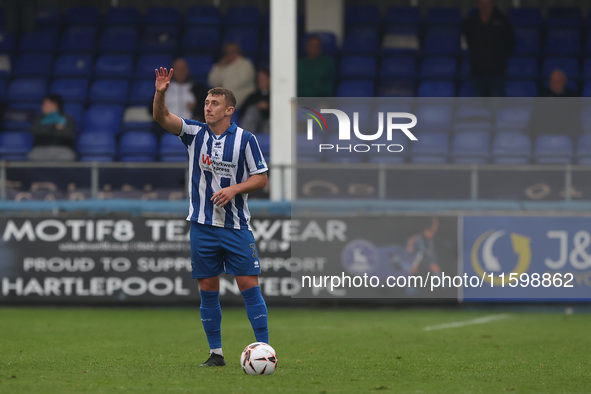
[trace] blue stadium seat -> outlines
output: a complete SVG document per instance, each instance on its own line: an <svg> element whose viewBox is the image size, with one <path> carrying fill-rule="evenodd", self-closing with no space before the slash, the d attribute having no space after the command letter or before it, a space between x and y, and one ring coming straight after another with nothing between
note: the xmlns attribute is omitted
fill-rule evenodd
<svg viewBox="0 0 591 394"><path fill-rule="evenodd" d="M418 66L416 58L409 56L401 57L403 56L390 56L382 59L379 76L382 78L416 78Z"/></svg>
<svg viewBox="0 0 591 394"><path fill-rule="evenodd" d="M64 112L72 117L74 121L77 132L78 131L82 130L83 108L83 104L74 102L66 102L64 105Z"/></svg>
<svg viewBox="0 0 591 394"><path fill-rule="evenodd" d="M521 105L516 105L516 103L512 103L498 109L496 115L496 120L497 132L505 130L518 130L522 131L526 129L530 121L533 111L531 106Z"/></svg>
<svg viewBox="0 0 591 394"><path fill-rule="evenodd" d="M545 22L548 27L564 26L569 27L579 27L582 22L582 11L580 7L571 7L557 6L553 6L548 8Z"/></svg>
<svg viewBox="0 0 591 394"><path fill-rule="evenodd" d="M46 94L47 84L47 80L42 78L21 78L17 79L14 79L10 84L7 91L7 101L32 102L40 104Z"/></svg>
<svg viewBox="0 0 591 394"><path fill-rule="evenodd" d="M76 78L77 79L69 78L55 79L50 86L49 92L54 93L61 95L65 102L74 102L83 103L86 101L88 90L88 80L84 79Z"/></svg>
<svg viewBox="0 0 591 394"><path fill-rule="evenodd" d="M387 141L383 134L381 139L374 141L377 143L382 143L386 145L398 145L402 146L402 151L397 151L401 148L394 146L390 148L393 151L388 151L387 149L383 148L378 151L370 153L368 160L371 163L398 164L402 164L406 162L412 145L413 146L419 141L411 141L401 132L393 132L391 141ZM368 154L362 154L361 157L363 157ZM361 155L358 152L357 155Z"/></svg>
<svg viewBox="0 0 591 394"><path fill-rule="evenodd" d="M160 140L159 155L161 161L166 162L187 162L188 158L188 153L187 149L177 136L170 133L166 133L161 136Z"/></svg>
<svg viewBox="0 0 591 394"><path fill-rule="evenodd" d="M514 81L506 81L505 86L505 93L507 97L537 97L537 86L536 82L529 80L516 80Z"/></svg>
<svg viewBox="0 0 591 394"><path fill-rule="evenodd" d="M386 25L401 25L401 24L418 26L421 22L421 12L419 7L405 6L392 6L387 9L385 20Z"/></svg>
<svg viewBox="0 0 591 394"><path fill-rule="evenodd" d="M225 20L224 22L226 26L248 25L254 27L259 25L262 21L261 14L257 6L252 6L248 5L246 6L229 6L226 12Z"/></svg>
<svg viewBox="0 0 591 394"><path fill-rule="evenodd" d="M324 156L327 161L333 163L357 163L364 162L368 154L364 154L356 152L349 152L345 150L338 151L337 153L335 149L324 152ZM333 133L328 135L326 144L330 144L335 146L342 143L339 139L337 133ZM316 155L319 156L320 152Z"/></svg>
<svg viewBox="0 0 591 394"><path fill-rule="evenodd" d="M17 57L14 62L13 75L16 77L49 77L52 71L53 61L53 56L50 54L28 54L24 53Z"/></svg>
<svg viewBox="0 0 591 394"><path fill-rule="evenodd" d="M118 6L116 7L109 7L105 15L104 23L108 25L135 25L141 22L141 15L137 7L129 6Z"/></svg>
<svg viewBox="0 0 591 394"><path fill-rule="evenodd" d="M19 43L19 49L21 53L27 52L44 53L53 53L57 49L58 41L58 27L45 27L47 28L38 29L32 32L24 34Z"/></svg>
<svg viewBox="0 0 591 394"><path fill-rule="evenodd" d="M416 94L416 83L414 79L406 78L382 78L377 82L378 94L379 97L414 97Z"/></svg>
<svg viewBox="0 0 591 394"><path fill-rule="evenodd" d="M179 27L174 25L153 25L149 24L144 30L140 36L140 41L138 50L142 52L152 52L173 53L176 51L179 39Z"/></svg>
<svg viewBox="0 0 591 394"><path fill-rule="evenodd" d="M57 57L54 66L54 75L57 77L89 77L92 73L93 58L91 54L65 54Z"/></svg>
<svg viewBox="0 0 591 394"><path fill-rule="evenodd" d="M379 49L380 39L378 30L378 26L355 25L347 27L341 53L348 54L377 54Z"/></svg>
<svg viewBox="0 0 591 394"><path fill-rule="evenodd" d="M454 117L454 131L466 130L485 130L492 131L492 123L493 125L492 115L490 109L483 107L466 103L459 106L456 111Z"/></svg>
<svg viewBox="0 0 591 394"><path fill-rule="evenodd" d="M189 52L193 51L198 52L206 52L210 54L215 54L219 49L219 44L221 35L219 28L208 26L192 26L187 28L181 42L181 47L183 51Z"/></svg>
<svg viewBox="0 0 591 394"><path fill-rule="evenodd" d="M180 11L179 11L178 7L168 6L150 6L146 12L144 19L144 23L147 25L179 25L181 21Z"/></svg>
<svg viewBox="0 0 591 394"><path fill-rule="evenodd" d="M411 155L411 163L436 164L443 164L447 162L449 153L448 154L449 146L449 137L447 133L431 132L420 133L420 137L418 143L414 143L412 146Z"/></svg>
<svg viewBox="0 0 591 394"><path fill-rule="evenodd" d="M16 46L15 40L13 34L4 30L3 28L0 28L0 53L11 53L15 50Z"/></svg>
<svg viewBox="0 0 591 394"><path fill-rule="evenodd" d="M472 81L468 79L465 80L461 82L458 94L459 97L475 97L475 94Z"/></svg>
<svg viewBox="0 0 591 394"><path fill-rule="evenodd" d="M2 129L7 130L22 130L26 131L30 130L31 125L35 118L40 112L40 103L18 103L12 102L4 113L2 124Z"/></svg>
<svg viewBox="0 0 591 394"><path fill-rule="evenodd" d="M381 14L379 9L377 5L373 4L367 4L363 5L350 5L346 7L345 12L345 26L360 25L364 25L379 26L381 22Z"/></svg>
<svg viewBox="0 0 591 394"><path fill-rule="evenodd" d="M547 56L581 56L581 42L580 33L577 28L569 28L565 27L563 28L549 28L547 34L544 47L544 54Z"/></svg>
<svg viewBox="0 0 591 394"><path fill-rule="evenodd" d="M539 76L539 67L537 58L533 57L518 57L514 56L509 58L507 63L506 74L507 78L512 79L526 79L537 80Z"/></svg>
<svg viewBox="0 0 591 394"><path fill-rule="evenodd" d="M90 6L74 5L68 7L65 17L65 22L69 25L96 25L100 23L102 18L100 11L98 6Z"/></svg>
<svg viewBox="0 0 591 394"><path fill-rule="evenodd" d="M513 54L515 55L530 56L538 56L540 52L541 44L541 37L539 28L525 27L515 29L516 43Z"/></svg>
<svg viewBox="0 0 591 394"><path fill-rule="evenodd" d="M297 150L297 154L296 163L314 163L323 161L324 154L318 151L318 144L324 141L318 137L318 133L314 135L314 140L308 140L306 133L298 133L296 137Z"/></svg>
<svg viewBox="0 0 591 394"><path fill-rule="evenodd" d="M560 135L539 135L535 140L534 156L536 163L543 164L568 164L572 162L573 156L573 144L571 138L565 135Z"/></svg>
<svg viewBox="0 0 591 394"><path fill-rule="evenodd" d="M229 27L226 31L223 40L224 44L231 42L237 43L241 47L242 51L246 54L252 55L257 53L259 48L259 33L258 28L254 27Z"/></svg>
<svg viewBox="0 0 591 394"><path fill-rule="evenodd" d="M591 165L591 133L587 132L582 134L579 138L577 142L577 147L576 152L577 160L578 164L585 165Z"/></svg>
<svg viewBox="0 0 591 394"><path fill-rule="evenodd" d="M212 57L208 55L188 55L184 57L189 67L191 76L195 79L200 80L205 80L214 63L214 61Z"/></svg>
<svg viewBox="0 0 591 394"><path fill-rule="evenodd" d="M0 133L0 160L15 161L25 161L30 150L32 149L33 141L32 135L26 131L5 131Z"/></svg>
<svg viewBox="0 0 591 394"><path fill-rule="evenodd" d="M138 32L135 26L108 26L102 34L99 46L100 53L125 53L129 54L136 51L138 43Z"/></svg>
<svg viewBox="0 0 591 394"><path fill-rule="evenodd" d="M425 20L426 26L441 25L446 25L457 26L461 24L462 20L460 9L456 7L443 7L433 6L428 9Z"/></svg>
<svg viewBox="0 0 591 394"><path fill-rule="evenodd" d="M422 132L438 132L449 133L451 130L453 115L453 108L451 104L447 103L443 103L439 104L435 103L423 103L418 106L414 112L413 112L419 121L418 122L416 128Z"/></svg>
<svg viewBox="0 0 591 394"><path fill-rule="evenodd" d="M129 86L129 82L127 80L119 79L98 79L91 85L89 97L90 104L103 103L123 104L127 103Z"/></svg>
<svg viewBox="0 0 591 394"><path fill-rule="evenodd" d="M584 132L591 132L591 106L587 100L584 100L583 103L586 103L585 104L581 111L580 118L581 125Z"/></svg>
<svg viewBox="0 0 591 394"><path fill-rule="evenodd" d="M428 79L455 79L458 73L457 61L455 57L425 57L421 63L420 76L423 80Z"/></svg>
<svg viewBox="0 0 591 394"><path fill-rule="evenodd" d="M60 52L90 52L94 51L96 44L97 28L93 26L84 25L82 26L72 26L66 29L62 36L60 47Z"/></svg>
<svg viewBox="0 0 591 394"><path fill-rule="evenodd" d="M581 95L584 97L591 97L591 80L588 80L584 82Z"/></svg>
<svg viewBox="0 0 591 394"><path fill-rule="evenodd" d="M151 80L140 80L136 81L132 84L130 93L130 97L129 101L131 105L148 105L153 99L155 91L155 85L154 80L150 79Z"/></svg>
<svg viewBox="0 0 591 394"><path fill-rule="evenodd" d="M36 26L44 28L47 27L55 27L59 26L62 22L62 13L59 5L55 4L39 4L37 11Z"/></svg>
<svg viewBox="0 0 591 394"><path fill-rule="evenodd" d="M392 26L387 26L382 43L382 53L387 54L407 54L416 55L419 51L420 47L419 32L419 28L412 25L396 25Z"/></svg>
<svg viewBox="0 0 591 394"><path fill-rule="evenodd" d="M307 41L310 36L316 36L322 41L323 54L329 56L336 55L338 49L337 46L336 36L333 32L323 31L315 31L307 33L301 41L301 50L304 51Z"/></svg>
<svg viewBox="0 0 591 394"><path fill-rule="evenodd" d="M463 131L454 134L452 146L452 162L458 164L483 164L488 163L490 156L490 133L486 131Z"/></svg>
<svg viewBox="0 0 591 394"><path fill-rule="evenodd" d="M377 71L376 58L369 56L346 56L341 59L339 67L339 74L342 79L362 79L376 75Z"/></svg>
<svg viewBox="0 0 591 394"><path fill-rule="evenodd" d="M120 54L110 54L106 55L103 55L98 58L95 65L95 76L98 77L121 78L130 78L133 74L133 59L132 55Z"/></svg>
<svg viewBox="0 0 591 394"><path fill-rule="evenodd" d="M375 94L374 84L373 80L357 80L355 81L343 81L338 84L337 91L337 97L373 97Z"/></svg>
<svg viewBox="0 0 591 394"><path fill-rule="evenodd" d="M427 29L423 43L422 50L425 55L457 55L460 51L460 29L456 27L429 27Z"/></svg>
<svg viewBox="0 0 591 394"><path fill-rule="evenodd" d="M157 148L158 143L156 137L151 132L145 131L130 131L123 134L122 135L119 142L119 160L126 162L151 162L156 160Z"/></svg>
<svg viewBox="0 0 591 394"><path fill-rule="evenodd" d="M152 116L149 112L147 102L141 104L137 104L134 106L130 106L126 108L123 117L123 130L127 131L134 130L139 130L143 131L147 130L151 130L154 121ZM154 88L152 85L152 91Z"/></svg>
<svg viewBox="0 0 591 394"><path fill-rule="evenodd" d="M186 24L190 26L194 25L204 27L209 27L213 26L218 27L221 23L221 17L220 8L215 6L188 6L186 13Z"/></svg>
<svg viewBox="0 0 591 394"><path fill-rule="evenodd" d="M512 132L498 132L493 141L493 163L498 164L510 164L514 165L527 164L530 162L532 148L530 138L524 134Z"/></svg>
<svg viewBox="0 0 591 394"><path fill-rule="evenodd" d="M455 83L452 81L437 81L423 81L419 84L418 91L418 97L455 97Z"/></svg>
<svg viewBox="0 0 591 394"><path fill-rule="evenodd" d="M109 132L96 132L92 133L82 133L79 138L77 144L78 160L85 162L97 161L98 162L109 162L114 161L116 149L116 143L114 135Z"/></svg>
<svg viewBox="0 0 591 394"><path fill-rule="evenodd" d="M510 8L507 12L508 17L510 18L515 27L534 27L539 28L542 24L542 17L541 12L539 7L521 7L517 8Z"/></svg>
<svg viewBox="0 0 591 394"><path fill-rule="evenodd" d="M136 65L135 74L135 78L139 79L143 79L154 78L155 74L155 69L162 67L170 68L172 64L173 60L172 56L169 54L149 54L147 55L143 55L138 58Z"/></svg>
<svg viewBox="0 0 591 394"><path fill-rule="evenodd" d="M469 56L462 56L461 59L460 69L460 73L459 75L461 78L465 80L471 78L471 62Z"/></svg>
<svg viewBox="0 0 591 394"><path fill-rule="evenodd" d="M83 121L83 132L110 132L114 135L116 135L120 132L124 107L119 105L95 104L89 107L84 114Z"/></svg>

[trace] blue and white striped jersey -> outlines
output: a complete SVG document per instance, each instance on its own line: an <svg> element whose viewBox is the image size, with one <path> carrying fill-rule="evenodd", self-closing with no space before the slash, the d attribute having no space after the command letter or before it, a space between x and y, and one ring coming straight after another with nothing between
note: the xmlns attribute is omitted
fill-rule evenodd
<svg viewBox="0 0 591 394"><path fill-rule="evenodd" d="M234 199L223 207L215 206L211 200L212 195L223 188L246 181L250 175L265 173L268 169L255 136L239 127L234 123L220 136L216 136L210 129L207 124L188 119L182 119L183 123L179 138L188 148L190 177L189 192L190 206L187 220L214 226L238 229L250 229L250 214L247 203L248 194L237 194Z"/></svg>

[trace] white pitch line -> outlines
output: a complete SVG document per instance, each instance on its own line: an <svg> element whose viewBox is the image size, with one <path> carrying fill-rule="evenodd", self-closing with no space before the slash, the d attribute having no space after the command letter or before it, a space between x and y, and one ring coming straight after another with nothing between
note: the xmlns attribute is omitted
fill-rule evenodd
<svg viewBox="0 0 591 394"><path fill-rule="evenodd" d="M462 327L471 325L484 324L491 322L505 319L511 316L507 314L498 314L496 315L491 315L478 318L470 320L457 322L445 323L433 326L424 327L423 331L429 331L445 329L452 328Z"/></svg>

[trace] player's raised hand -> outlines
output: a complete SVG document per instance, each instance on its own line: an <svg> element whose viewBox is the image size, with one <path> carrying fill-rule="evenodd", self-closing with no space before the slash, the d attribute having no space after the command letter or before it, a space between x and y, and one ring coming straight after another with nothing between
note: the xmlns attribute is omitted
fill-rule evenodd
<svg viewBox="0 0 591 394"><path fill-rule="evenodd" d="M159 69L155 69L156 78L155 85L156 91L160 92L164 92L168 89L174 71L171 67L170 72L165 68L161 67Z"/></svg>

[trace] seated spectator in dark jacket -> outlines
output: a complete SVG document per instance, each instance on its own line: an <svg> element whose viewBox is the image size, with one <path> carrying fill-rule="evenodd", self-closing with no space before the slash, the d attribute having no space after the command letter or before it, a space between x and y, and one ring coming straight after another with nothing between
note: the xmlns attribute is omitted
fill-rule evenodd
<svg viewBox="0 0 591 394"><path fill-rule="evenodd" d="M567 87L568 79L566 75L561 69L556 69L552 71L549 77L548 87L542 90L539 95L541 97L575 97L578 95Z"/></svg>
<svg viewBox="0 0 591 394"><path fill-rule="evenodd" d="M241 125L245 130L257 133L269 133L269 112L270 97L269 93L270 87L270 80L268 70L259 70L257 73L257 90L249 96L248 96L240 110L241 112Z"/></svg>
<svg viewBox="0 0 591 394"><path fill-rule="evenodd" d="M69 161L76 160L76 155L73 149L76 132L74 121L69 115L65 114L63 109L64 103L62 97L57 94L48 94L43 101L41 108L41 114L34 121L31 129L34 139L34 147L28 155L28 160Z"/></svg>
<svg viewBox="0 0 591 394"><path fill-rule="evenodd" d="M299 59L297 66L297 93L299 97L329 97L333 96L333 87L335 75L335 65L333 59L322 55L322 43L319 37L315 36L311 36L308 40L306 46L306 57Z"/></svg>

